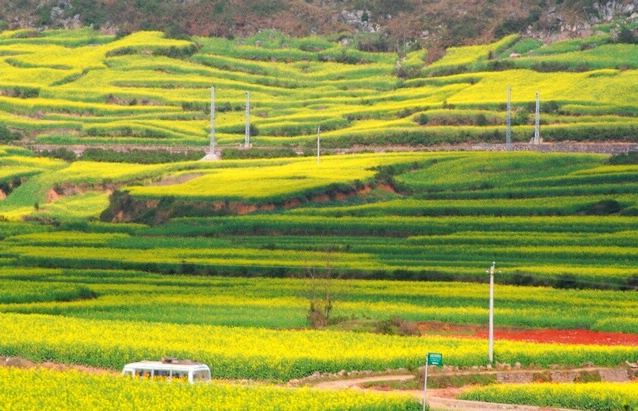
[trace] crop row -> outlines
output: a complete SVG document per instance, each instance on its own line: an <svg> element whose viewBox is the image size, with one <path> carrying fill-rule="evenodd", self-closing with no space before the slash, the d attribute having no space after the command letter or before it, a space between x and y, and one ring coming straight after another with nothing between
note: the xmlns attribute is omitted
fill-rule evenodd
<svg viewBox="0 0 638 411"><path fill-rule="evenodd" d="M1 314L5 330L0 337L0 352L9 356L22 356L38 362L50 361L120 369L126 362L170 356L200 360L210 365L216 378L243 378L285 380L306 376L316 371L337 372L341 370L383 370L389 368L413 368L422 364L424 352L442 352L450 365L474 365L486 362L484 340L435 337L420 338L317 331L291 331L154 323L76 319L44 315ZM544 344L498 341L495 347L495 358L501 362L548 365L552 364L575 365L590 361L598 365L615 365L628 360L634 361L638 353L636 347L614 346L591 346Z"/></svg>
<svg viewBox="0 0 638 411"><path fill-rule="evenodd" d="M246 386L217 383L196 385L190 385L177 382L168 383L152 381L136 380L108 374L92 375L75 371L54 371L45 369L23 370L3 367L0 371L0 409L16 411L88 409L96 411L117 409L127 411L159 408L170 411L187 410L200 411L214 409L220 411L252 410L261 408L276 409L282 411L317 411L321 410L336 411L402 411L418 411L421 405L406 396L348 392L331 392L306 389L292 390L267 386Z"/></svg>
<svg viewBox="0 0 638 411"><path fill-rule="evenodd" d="M637 273L631 261L636 257L636 250L631 246L536 245L524 246L502 241L498 244L463 243L457 235L453 244L436 244L431 241L418 243L397 239L391 244L380 238L373 244L359 244L356 237L347 238L331 241L324 237L321 244L300 242L286 245L269 240L258 243L255 248L218 245L210 249L201 248L208 240L193 248L171 246L175 241L162 241L125 238L119 247L98 244L97 240L85 240L94 243L83 245L41 245L15 244L14 240L8 241L1 250L3 257L12 259L14 264L30 267L49 267L139 270L158 273L172 273L232 276L264 276L279 277L299 275L310 267L331 267L335 275L350 278L443 280L483 281L481 265L490 261L486 256L498 261L504 271L502 278L505 283L568 286L566 281L574 286L590 286L596 288L616 288L633 287ZM104 242L114 241L105 237Z"/></svg>
<svg viewBox="0 0 638 411"><path fill-rule="evenodd" d="M636 409L638 405L638 382L630 383L598 383L576 384L554 384L496 385L474 389L468 392L461 394L460 398L470 400L485 401L515 404L533 405L541 407L555 407L584 410L607 411L613 411L623 409Z"/></svg>
<svg viewBox="0 0 638 411"><path fill-rule="evenodd" d="M100 232L102 225L89 226L91 231L49 231L37 230L38 227L25 226L25 233L6 231L4 245L13 247L28 246L39 247L43 246L68 248L75 247L88 247L118 249L150 250L160 248L169 250L182 248L185 252L197 252L201 254L201 249L210 250L218 248L231 249L239 244L247 249L264 250L288 250L329 253L371 253L383 255L403 254L407 255L416 254L427 248L459 246L459 253L466 247L501 247L505 246L525 248L540 247L562 248L579 247L585 251L603 250L631 253L638 236L633 230L623 230L602 234L583 232L562 233L558 232L544 233L542 237L530 226L528 231L461 231L439 235L411 236L405 239L395 238L390 241L382 237L355 237L346 235L329 237L317 236L288 237L254 236L247 237L241 236L205 237L189 236L185 233L178 237L179 232L162 231L165 236L159 237L152 235L158 233L161 229L140 227L119 231L117 226L112 228L113 232ZM383 252L380 247L387 247L387 251ZM212 250L210 256L216 253ZM334 256L337 260L342 257Z"/></svg>
<svg viewBox="0 0 638 411"><path fill-rule="evenodd" d="M182 235L255 234L284 233L288 235L333 235L348 232L352 235L385 236L445 235L460 232L519 232L570 233L593 233L606 234L636 229L638 223L632 217L600 216L514 217L505 218L497 217L399 217L395 216L379 217L342 217L334 219L326 219L321 217L292 215L248 215L239 217L195 218L176 219L163 226L148 229L147 233Z"/></svg>
<svg viewBox="0 0 638 411"><path fill-rule="evenodd" d="M275 279L267 278L195 277L184 274L177 277L132 271L13 267L0 270L0 284L5 291L0 294L0 311L28 314L51 314L90 319L122 320L247 327L288 328L305 326L308 304L314 290L326 287L327 281L321 277L325 268L317 265L298 278ZM488 293L487 284L398 281L383 281L347 280L332 278L329 283L335 318L350 319L370 318L381 321L396 316L415 322L433 321L484 324L487 317L486 301ZM592 290L567 290L503 285L506 275L499 273L496 279L496 320L498 325L511 326L562 328L582 328L609 331L637 332L638 324L626 315L636 309L635 293ZM557 310L567 314L559 317L553 315ZM313 280L309 273L321 276ZM482 269L476 274L486 276ZM189 271L187 263L182 270Z"/></svg>
<svg viewBox="0 0 638 411"><path fill-rule="evenodd" d="M523 199L507 199L501 198L493 199L449 200L418 200L414 199L389 201L358 206L325 208L300 210L293 214L299 214L331 217L340 216L349 216L362 217L384 215L407 216L447 216L486 215L506 216L527 215L572 215L589 211L593 205L609 199L609 195L593 196L540 197ZM635 194L614 196L614 200L618 201L626 207L633 207L637 205L638 198ZM524 191L529 195L529 191Z"/></svg>
<svg viewBox="0 0 638 411"><path fill-rule="evenodd" d="M341 147L356 144L439 144L504 141L504 114L502 108L506 85L513 86L513 100L522 122L514 130L514 141L527 141L533 133L526 108L534 100L535 92L540 89L544 100L556 106L552 113L543 113L543 137L545 141L626 139L635 133L635 125L618 117L610 127L609 118L593 114L624 114L635 111L635 104L625 91L636 86L633 71L608 70L609 66L635 67L631 45L597 45L593 50L533 57L551 59L545 64L573 64L584 59L591 67L605 69L581 73L543 72L512 68L529 66L527 56L516 61L488 60L518 41L514 35L490 45L451 48L445 57L424 69L424 51L412 52L399 70L395 53L365 53L322 38L289 39L273 32L247 40L205 39L177 40L164 38L159 32L139 32L119 39L85 30L65 34L60 32L30 33L29 39L7 34L0 43L3 98L0 102L1 115L10 127L37 133L37 142L110 144L117 143L191 145L206 146L210 86L218 88L218 108L225 113L243 114L245 90L253 94L255 145L311 145L317 126L325 130L325 147ZM218 118L221 145L230 146L243 140L242 118ZM507 71L481 72L425 79L419 74L446 71L483 70L501 64ZM434 113L431 122L414 121L413 115L419 112L421 120L428 117L427 110L443 108L454 113ZM180 113L192 115L186 128L166 119ZM131 122L129 116L152 115L156 121ZM44 134L47 130L59 135L73 129L74 134L54 139ZM66 119L52 119L51 114L72 114ZM570 112L591 114L586 118L570 116ZM404 81L398 75L406 74L418 77ZM103 116L113 117L107 122L100 121Z"/></svg>

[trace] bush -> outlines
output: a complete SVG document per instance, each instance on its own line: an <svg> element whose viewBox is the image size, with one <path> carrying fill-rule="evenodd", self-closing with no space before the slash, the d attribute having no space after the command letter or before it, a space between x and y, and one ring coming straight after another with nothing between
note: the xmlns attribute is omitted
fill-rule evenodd
<svg viewBox="0 0 638 411"><path fill-rule="evenodd" d="M7 142L20 140L24 137L23 136L20 132L10 130L9 128L2 124L0 124L0 142L6 143Z"/></svg>
<svg viewBox="0 0 638 411"><path fill-rule="evenodd" d="M61 159L68 162L72 162L77 160L77 156L74 152L63 147L57 149L49 151L45 150L39 154L44 157L56 158Z"/></svg>
<svg viewBox="0 0 638 411"><path fill-rule="evenodd" d="M379 322L376 327L376 332L383 334L393 335L408 336L420 336L421 334L417 324L413 322L409 322L405 320L398 316L391 317L391 319Z"/></svg>
<svg viewBox="0 0 638 411"><path fill-rule="evenodd" d="M615 214L620 212L623 208L619 202L612 199L602 200L598 202L589 205L579 210L582 213L586 215L610 215Z"/></svg>
<svg viewBox="0 0 638 411"><path fill-rule="evenodd" d="M530 113L526 110L528 109L523 108L523 109L518 110L515 114L512 120L512 125L516 126L519 125L527 125L529 122L529 117Z"/></svg>
<svg viewBox="0 0 638 411"><path fill-rule="evenodd" d="M562 71L569 72L585 72L591 69L588 64L584 63L575 64L571 63L564 63L558 62L544 61L542 62L531 65L530 69L539 72L558 72Z"/></svg>
<svg viewBox="0 0 638 411"><path fill-rule="evenodd" d="M638 36L635 35L632 30L626 27L622 27L618 34L616 41L619 43L634 44L638 44Z"/></svg>
<svg viewBox="0 0 638 411"><path fill-rule="evenodd" d="M414 121L418 124L421 125L425 125L428 123L429 119L429 118L426 114L422 113L414 117Z"/></svg>
<svg viewBox="0 0 638 411"><path fill-rule="evenodd" d="M246 149L227 149L229 148L223 150L223 159L246 159L265 158L296 157L298 154L293 149L289 148L267 149L258 149L254 148Z"/></svg>
<svg viewBox="0 0 638 411"><path fill-rule="evenodd" d="M143 150L135 149L127 151L118 151L93 148L88 148L82 155L82 160L101 162L114 162L129 163L152 164L166 163L198 160L204 157L204 151L171 152L166 150Z"/></svg>
<svg viewBox="0 0 638 411"><path fill-rule="evenodd" d="M516 68L516 64L513 61L509 60L493 60L495 61L490 61L487 66L488 71L501 71L512 70Z"/></svg>
<svg viewBox="0 0 638 411"><path fill-rule="evenodd" d="M549 101L545 103L541 103L540 110L543 113L557 113L559 109L559 106L557 102L553 101Z"/></svg>
<svg viewBox="0 0 638 411"><path fill-rule="evenodd" d="M615 155L611 156L608 160L609 165L629 165L638 164L638 152L632 151L634 152L629 152Z"/></svg>

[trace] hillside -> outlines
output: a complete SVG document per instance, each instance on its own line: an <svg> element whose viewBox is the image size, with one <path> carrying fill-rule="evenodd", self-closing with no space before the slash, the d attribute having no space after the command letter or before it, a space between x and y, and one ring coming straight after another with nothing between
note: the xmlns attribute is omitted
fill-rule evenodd
<svg viewBox="0 0 638 411"><path fill-rule="evenodd" d="M416 22L433 2L208 1L216 16L228 13L224 25L208 19L199 1L103 1L90 10L83 0L52 3L24 0L0 4L12 17L0 34L0 358L0 402L13 411L40 409L131 410L148 409L326 411L419 411L424 407L415 399L395 393L373 394L351 389L328 393L307 386L309 381L381 373L420 374L426 353L441 353L450 371L509 369L534 381L562 381L571 373L582 385L551 384L555 399L541 405L614 410L638 405L637 383L584 383L603 379L591 367L613 367L627 379L636 377L638 311L638 151L614 155L595 153L592 147L626 151L638 148L638 48L631 18L561 32L560 28L508 34L528 22L526 4L515 2L491 12L508 13L512 21L499 31L496 20L474 32L469 22L482 16L482 2L458 21L474 38L445 39L446 25L422 35L426 48L388 42L394 34L360 34L322 7L369 7L368 22L388 4L406 6L394 12ZM140 359L188 358L208 364L216 381L210 384L184 384L160 374L128 380L120 375L123 365ZM326 35L292 36L294 29L278 26L309 18L302 8L325 20ZM487 355L489 268L494 272L495 361ZM543 3L541 14L574 11L569 18L585 16L581 3ZM571 337L567 340L511 338L499 332L514 329ZM95 18L95 28L38 30L30 21L35 16L54 28ZM512 90L512 151L506 150L506 88ZM533 142L536 92L540 92L540 143ZM220 161L199 161L210 149L211 124ZM520 384L516 390L540 390L544 400L548 385ZM331 23L349 33L343 37L327 29ZM25 361L47 366L20 370ZM384 27L403 28L393 16ZM604 394L605 408L589 399ZM128 19L109 22L116 10ZM507 391L491 400L512 401ZM169 7L176 17L174 24L165 17ZM244 145L247 122L251 147Z"/></svg>
<svg viewBox="0 0 638 411"><path fill-rule="evenodd" d="M184 273L200 275L298 277L304 269L329 265L334 275L343 278L414 280L481 281L485 273L479 266L493 260L499 261L501 283L593 288L631 288L637 286L635 263L638 201L636 165L610 164L607 156L587 154L527 153L412 153L327 156L318 163L314 158L289 158L253 160L197 161L150 165L77 161L72 163L35 157L25 149L4 148L0 160L5 201L0 202L0 214L4 217L0 255L6 265L39 268L138 270L158 274Z"/></svg>
<svg viewBox="0 0 638 411"><path fill-rule="evenodd" d="M142 1L104 0L25 0L18 2L1 2L0 7L0 20L5 28L76 28L90 26L113 33L128 33L141 30L160 30L175 36L247 37L265 29L274 29L295 37L312 35L357 34L367 49L383 51L408 49L417 45L431 49L439 49L466 44L486 43L512 33L527 34L539 38L565 39L590 35L592 24L637 17L638 7L636 0L607 1L583 0L558 1L554 0L515 1L461 0L455 2L408 0L393 1L375 0L248 0L215 1L147 0Z"/></svg>
<svg viewBox="0 0 638 411"><path fill-rule="evenodd" d="M489 44L448 48L444 56L428 64L429 50L416 50L403 55L391 52L364 52L324 36L293 38L276 31L265 31L251 38L234 39L195 37L184 39L172 39L159 32L138 32L122 37L107 35L91 29L38 31L20 30L0 32L0 139L41 150L55 150L62 147L82 152L86 147L122 151L149 149L191 152L200 158L209 145L211 86L215 86L215 127L217 148L227 158L242 156L285 156L316 153L316 130L321 129L321 149L330 151L375 146L410 148L506 142L506 88L512 87L512 143L527 144L534 135L535 95L541 93L541 137L544 142L636 142L638 106L634 97L638 88L638 45L609 32L610 26L600 26L596 36L547 44L512 34ZM250 95L250 150L236 150L245 142L247 91Z"/></svg>

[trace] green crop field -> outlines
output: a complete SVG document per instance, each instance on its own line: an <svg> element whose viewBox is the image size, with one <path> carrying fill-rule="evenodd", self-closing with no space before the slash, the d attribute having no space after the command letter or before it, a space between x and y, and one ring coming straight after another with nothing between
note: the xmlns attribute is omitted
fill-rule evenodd
<svg viewBox="0 0 638 411"><path fill-rule="evenodd" d="M184 162L149 165L79 161L71 163L34 157L24 150L6 148L1 160L5 171L3 186L7 197L0 205L0 213L7 221L30 220L30 224L7 223L11 227L29 227L26 232L41 231L39 235L15 233L5 238L0 247L3 258L22 267L45 267L136 270L149 272L282 277L298 276L310 267L331 267L335 275L344 278L485 281L484 268L493 260L498 261L503 282L509 284L596 288L633 288L638 274L635 268L638 190L635 165L609 165L605 155L513 153L421 153L326 156L318 162L312 158L290 158L212 162ZM109 224L114 221L142 224Z"/></svg>
<svg viewBox="0 0 638 411"><path fill-rule="evenodd" d="M376 147L505 142L505 89L513 87L514 142L527 142L533 134L533 104L536 91L542 95L542 135L545 141L630 142L636 139L636 45L617 44L607 35L547 45L513 35L491 44L450 49L441 59L426 66L427 49L398 54L363 52L328 38L291 39L271 30L245 39L171 39L158 32L140 32L118 37L86 29L74 31L6 31L0 33L0 136L10 145L0 146L0 317L4 328L0 338L0 355L119 370L126 361L174 356L208 362L216 378L285 381L321 372L418 368L429 350L443 353L447 364L461 366L485 364L486 343L481 339L439 335L418 336L417 322L483 327L487 322L488 268L496 261L496 322L498 326L638 333L638 294L638 165L602 154L454 151L376 153ZM496 361L529 365L579 366L585 362L608 367L636 360L636 346L538 344L499 340L495 347ZM74 373L52 373L53 386L75 386L74 390L51 396L53 402L83 404L117 389L126 396L143 395L153 405L168 392L204 409L193 388L142 383L124 388L121 378L94 376L82 386ZM329 409L413 409L419 404L402 398L386 399L351 393L320 398ZM1 376L4 399L30 396L37 407L45 389L33 371L6 370ZM307 409L318 408L311 391L290 392L261 386L252 392L264 401L300 403ZM216 134L222 161L192 161L209 145L210 86L216 87ZM240 387L218 385L206 395L234 397L228 408L249 406L248 394ZM252 150L243 150L245 91L250 91ZM315 158L317 127L321 128L322 155ZM65 149L92 147L82 159ZM314 321L319 308L330 312L324 323ZM363 154L336 154L353 146ZM406 331L387 324L414 325Z"/></svg>
<svg viewBox="0 0 638 411"><path fill-rule="evenodd" d="M321 410L340 411L356 410L365 411L418 411L422 407L412 398L399 394L391 396L370 393L331 392L315 390L294 390L270 386L240 386L227 383L217 383L210 385L191 385L175 382L171 383L150 381L131 381L111 375L88 375L78 372L59 372L48 370L36 370L0 369L3 382L2 400L6 407L16 411L29 411L40 408L53 409L88 409L97 411L117 409L124 410L136 410L150 408L204 410L210 410L213 403L216 410L225 411L245 410L268 406L283 411Z"/></svg>
<svg viewBox="0 0 638 411"><path fill-rule="evenodd" d="M636 45L613 43L609 35L576 41L571 40L543 46L513 35L488 45L451 48L440 60L425 65L426 50L406 54L363 52L323 37L294 39L270 30L251 38L231 40L216 38L171 39L158 32L137 32L124 37L105 36L89 29L73 31L4 31L0 40L0 124L19 133L26 144L113 146L138 146L207 148L209 137L210 87L216 87L216 136L220 149L235 148L244 141L246 91L251 93L251 142L256 150L290 146L307 153L313 150L316 131L320 126L325 149L365 145L428 145L476 142L505 142L505 89L511 85L515 115L513 140L526 143L533 135L533 104L537 90L542 95L542 138L547 142L568 140L591 141L633 141L636 129L635 116L638 111L632 91L636 91ZM522 55L518 58L508 57L513 51Z"/></svg>

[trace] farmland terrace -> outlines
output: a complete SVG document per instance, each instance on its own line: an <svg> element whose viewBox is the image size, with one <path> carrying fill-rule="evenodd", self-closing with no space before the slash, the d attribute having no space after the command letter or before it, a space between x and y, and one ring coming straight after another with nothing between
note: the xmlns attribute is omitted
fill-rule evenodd
<svg viewBox="0 0 638 411"><path fill-rule="evenodd" d="M490 44L449 48L441 58L427 63L428 49L402 53L362 51L327 37L290 38L274 31L264 31L253 37L232 40L200 37L173 40L158 32L137 32L123 37L107 35L89 29L40 32L28 29L0 32L0 139L60 155L59 148L79 153L87 147L119 151L154 147L156 151L177 150L204 153L211 149L211 87L215 87L215 148L224 158L273 157L316 154L318 130L323 151L378 147L431 148L506 143L506 88L512 87L511 140L518 145L530 142L535 133L536 92L540 92L540 139L545 143L633 143L638 134L635 117L638 110L635 99L638 46L614 35L603 25L595 36L549 44L512 34ZM245 108L250 105L248 137Z"/></svg>
<svg viewBox="0 0 638 411"><path fill-rule="evenodd" d="M574 341L498 338L494 346L495 361L532 369L623 368L638 361L638 293L638 187L637 128L638 50L609 27L598 27L594 37L547 44L512 34L488 44L449 48L444 56L428 62L426 49L398 53L362 51L326 37L291 38L270 30L242 39L192 37L178 39L148 31L116 36L88 29L61 31L14 30L0 33L0 155L0 356L110 370L104 374L85 375L73 370L0 368L0 403L13 410L169 408L170 400L194 410L254 409L256 403L284 411L421 410L418 400L404 396L345 391L292 390L276 386L319 373L404 370L415 376L427 352L443 354L447 367L487 367L488 268L496 261L494 318L499 327L577 335ZM638 405L635 383L594 382L596 376L582 373L583 384L489 385L463 395L479 400L610 411ZM125 379L112 376L128 362L164 357L189 358L210 364L216 382L208 386ZM199 161L210 147L211 85L216 89L216 149L221 161ZM505 150L506 86L512 86L512 151ZM541 92L541 145L532 145L536 91ZM250 91L250 147L244 147L246 91ZM458 327L482 331L458 336ZM623 333L612 342L599 336ZM227 380L248 380L248 385L229 384ZM438 334L424 326L435 322Z"/></svg>

